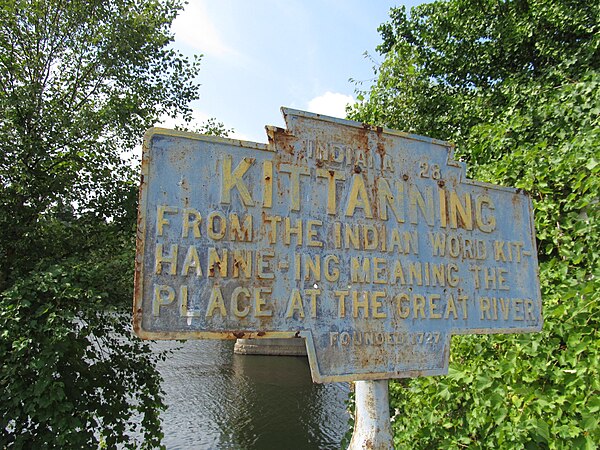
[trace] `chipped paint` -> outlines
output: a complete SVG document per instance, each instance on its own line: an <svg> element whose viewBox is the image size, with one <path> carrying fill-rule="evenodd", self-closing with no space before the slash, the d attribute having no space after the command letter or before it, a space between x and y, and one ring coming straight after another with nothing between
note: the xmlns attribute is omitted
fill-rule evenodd
<svg viewBox="0 0 600 450"><path fill-rule="evenodd" d="M353 434L349 445L348 450L388 450L393 448L393 437L390 420L389 411L389 401L388 380L377 380L375 381L357 381L354 383L355 401L355 412Z"/></svg>
<svg viewBox="0 0 600 450"><path fill-rule="evenodd" d="M155 128L148 131L144 139L138 220L133 324L136 334L147 339L305 338L313 379L318 382L380 379L442 374L447 372L451 334L535 332L542 328L541 305L531 200L521 191L465 179L465 165L454 160L452 144L379 127L283 108L287 129L267 126L268 145Z"/></svg>

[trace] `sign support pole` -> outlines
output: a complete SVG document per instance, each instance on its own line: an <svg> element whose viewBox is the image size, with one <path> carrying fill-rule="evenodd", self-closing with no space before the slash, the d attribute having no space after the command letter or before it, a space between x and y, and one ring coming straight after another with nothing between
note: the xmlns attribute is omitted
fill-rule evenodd
<svg viewBox="0 0 600 450"><path fill-rule="evenodd" d="M355 420L353 434L349 445L348 450L361 450L365 449L374 450L386 450L393 449L393 437L391 427L389 411L389 404L388 379L383 380L365 381L355 381Z"/></svg>

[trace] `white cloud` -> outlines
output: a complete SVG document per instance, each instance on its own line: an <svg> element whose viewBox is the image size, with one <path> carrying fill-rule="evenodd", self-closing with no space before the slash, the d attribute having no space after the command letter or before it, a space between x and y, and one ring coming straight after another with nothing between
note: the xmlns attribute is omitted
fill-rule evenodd
<svg viewBox="0 0 600 450"><path fill-rule="evenodd" d="M182 43L201 53L226 59L234 59L239 57L239 52L227 45L223 40L208 14L205 7L201 1L195 0L186 5L184 11L174 20L172 29L175 33L176 42Z"/></svg>
<svg viewBox="0 0 600 450"><path fill-rule="evenodd" d="M346 105L354 103L355 101L353 97L349 95L327 91L327 92L310 100L307 105L308 111L333 117L344 118L346 117L345 109Z"/></svg>

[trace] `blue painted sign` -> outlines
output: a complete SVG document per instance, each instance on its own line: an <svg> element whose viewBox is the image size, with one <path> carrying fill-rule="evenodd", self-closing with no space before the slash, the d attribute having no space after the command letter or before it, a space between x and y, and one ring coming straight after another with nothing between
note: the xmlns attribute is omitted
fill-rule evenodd
<svg viewBox="0 0 600 450"><path fill-rule="evenodd" d="M447 372L451 334L476 333L518 333L539 331L543 325L531 201L523 191L466 180L464 164L453 160L453 147L446 142L290 109L283 109L287 129L267 127L268 145L153 128L147 132L144 142L137 243L134 328L142 338L156 339L305 337L313 379L317 382L378 379L443 374Z"/></svg>

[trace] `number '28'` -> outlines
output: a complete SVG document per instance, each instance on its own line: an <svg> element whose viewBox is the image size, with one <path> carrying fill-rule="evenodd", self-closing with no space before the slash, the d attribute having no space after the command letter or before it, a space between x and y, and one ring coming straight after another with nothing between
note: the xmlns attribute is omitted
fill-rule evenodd
<svg viewBox="0 0 600 450"><path fill-rule="evenodd" d="M426 161L422 161L419 165L420 169L419 176L422 178L431 178L437 180L441 178L440 166L437 164L430 164Z"/></svg>

